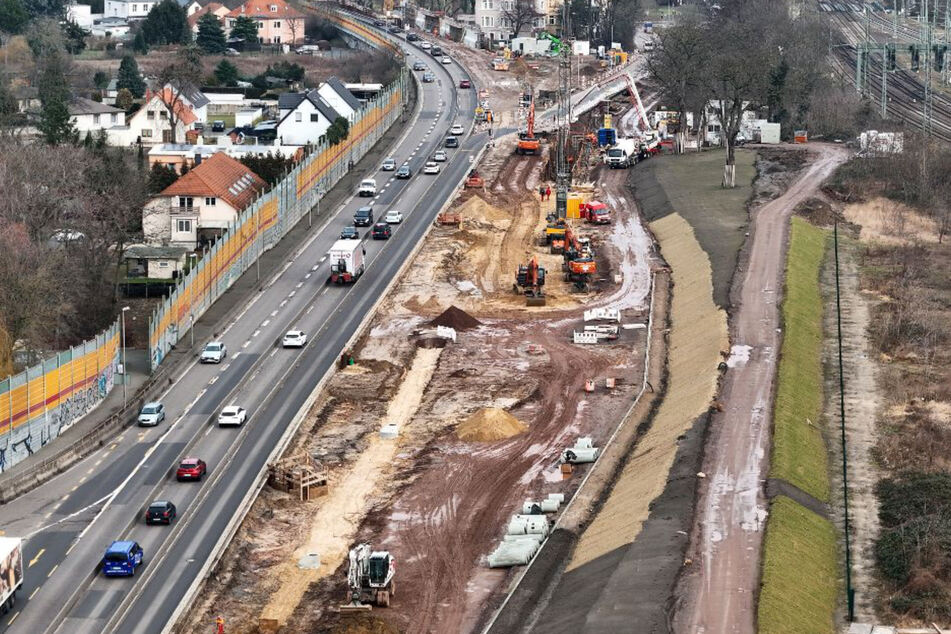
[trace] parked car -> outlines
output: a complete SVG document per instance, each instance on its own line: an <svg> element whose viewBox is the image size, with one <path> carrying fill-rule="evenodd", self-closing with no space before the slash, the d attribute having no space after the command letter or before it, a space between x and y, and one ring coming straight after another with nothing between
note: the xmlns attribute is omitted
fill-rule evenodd
<svg viewBox="0 0 951 634"><path fill-rule="evenodd" d="M295 330L289 330L284 336L282 340L282 347L287 348L295 347L300 348L305 346L307 341L307 335L303 331Z"/></svg>
<svg viewBox="0 0 951 634"><path fill-rule="evenodd" d="M440 170L440 166L435 161L430 161L425 164L424 170L424 174L438 174Z"/></svg>
<svg viewBox="0 0 951 634"><path fill-rule="evenodd" d="M426 72L423 76L423 82L426 83L431 83L435 81L435 75L431 72Z"/></svg>
<svg viewBox="0 0 951 634"><path fill-rule="evenodd" d="M471 81L467 79L462 79L459 83L459 88L462 89L470 89L471 87Z"/></svg>
<svg viewBox="0 0 951 634"><path fill-rule="evenodd" d="M144 556L142 549L136 541L114 541L106 550L102 559L102 568L104 576L134 576L136 567L142 564Z"/></svg>
<svg viewBox="0 0 951 634"><path fill-rule="evenodd" d="M356 211L353 217L354 225L359 226L372 226L374 219L372 210L372 206L363 206Z"/></svg>
<svg viewBox="0 0 951 634"><path fill-rule="evenodd" d="M224 343L219 341L208 342L203 350L199 358L200 363L220 363L227 355L227 349Z"/></svg>
<svg viewBox="0 0 951 634"><path fill-rule="evenodd" d="M232 405L224 407L218 417L218 423L219 427L226 426L239 426L246 422L247 416L246 410L239 406Z"/></svg>
<svg viewBox="0 0 951 634"><path fill-rule="evenodd" d="M403 220L403 215L401 211L395 210L391 210L387 212L384 218L384 222L388 224L400 224Z"/></svg>
<svg viewBox="0 0 951 634"><path fill-rule="evenodd" d="M451 127L450 132L453 135L461 135L464 133L464 129L462 125L457 123L458 124L455 124Z"/></svg>
<svg viewBox="0 0 951 634"><path fill-rule="evenodd" d="M204 461L198 458L185 458L180 464L176 472L176 478L178 481L193 480L201 480L207 472L207 466Z"/></svg>
<svg viewBox="0 0 951 634"><path fill-rule="evenodd" d="M458 148L459 144L458 139L454 136L448 136L445 141L444 145L448 148Z"/></svg>
<svg viewBox="0 0 951 634"><path fill-rule="evenodd" d="M213 132L224 132L225 128L225 120L214 120L212 123L212 128L211 128Z"/></svg>
<svg viewBox="0 0 951 634"><path fill-rule="evenodd" d="M398 170L396 174L396 178L401 179L408 179L412 176L411 170L409 166L404 164Z"/></svg>
<svg viewBox="0 0 951 634"><path fill-rule="evenodd" d="M376 240L380 239L385 240L390 238L392 234L392 231L389 224L382 222L374 225L371 234L372 239Z"/></svg>
<svg viewBox="0 0 951 634"><path fill-rule="evenodd" d="M227 56L240 56L240 52L233 48L229 48L231 47L225 49L224 55Z"/></svg>
<svg viewBox="0 0 951 634"><path fill-rule="evenodd" d="M447 56L443 56L440 62L444 65L448 65L452 63L452 60Z"/></svg>
<svg viewBox="0 0 951 634"><path fill-rule="evenodd" d="M447 159L447 153L443 150L437 150L433 156L433 161L440 162L445 162Z"/></svg>
<svg viewBox="0 0 951 634"><path fill-rule="evenodd" d="M381 171L394 171L396 168L396 162L394 158L390 157L384 160L381 166Z"/></svg>
<svg viewBox="0 0 951 634"><path fill-rule="evenodd" d="M149 505L145 515L145 520L146 524L151 524L162 523L170 525L176 516L176 507L172 502L165 500L156 500Z"/></svg>
<svg viewBox="0 0 951 634"><path fill-rule="evenodd" d="M363 179L358 188L358 196L363 197L371 197L375 195L377 191L375 179Z"/></svg>
<svg viewBox="0 0 951 634"><path fill-rule="evenodd" d="M138 417L138 424L141 426L155 426L165 420L166 414L163 404L159 402L151 402L145 404L142 408Z"/></svg>
<svg viewBox="0 0 951 634"><path fill-rule="evenodd" d="M412 67L414 71L423 71L427 70L427 66L423 63L420 61L415 61Z"/></svg>
<svg viewBox="0 0 951 634"><path fill-rule="evenodd" d="M352 226L347 226L342 229L340 236L340 239L360 239L360 234L356 227Z"/></svg>

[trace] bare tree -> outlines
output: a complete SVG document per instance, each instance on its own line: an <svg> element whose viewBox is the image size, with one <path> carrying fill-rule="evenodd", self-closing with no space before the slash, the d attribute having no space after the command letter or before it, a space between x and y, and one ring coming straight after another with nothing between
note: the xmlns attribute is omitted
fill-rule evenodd
<svg viewBox="0 0 951 634"><path fill-rule="evenodd" d="M507 22L512 33L516 38L525 27L530 27L534 24L534 20L543 15L536 9L535 0L505 0L503 3L502 16Z"/></svg>
<svg viewBox="0 0 951 634"><path fill-rule="evenodd" d="M178 143L178 126L182 119L182 115L186 106L187 95L200 85L202 77L201 51L194 45L181 48L175 59L163 67L159 72L158 77L160 86L162 101L167 111L171 129L171 142Z"/></svg>

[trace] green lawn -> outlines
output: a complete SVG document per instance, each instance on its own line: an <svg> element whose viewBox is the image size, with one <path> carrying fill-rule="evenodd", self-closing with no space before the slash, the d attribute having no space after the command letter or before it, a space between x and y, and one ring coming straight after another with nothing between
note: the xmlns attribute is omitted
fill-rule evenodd
<svg viewBox="0 0 951 634"><path fill-rule="evenodd" d="M761 589L758 606L758 634L831 634L835 631L833 617L838 590L836 532L832 523L784 496L778 496L772 501L765 539Z"/></svg>
<svg viewBox="0 0 951 634"><path fill-rule="evenodd" d="M829 502L829 483L826 450L820 427L820 419L823 402L823 390L821 356L823 335L822 324L822 302L819 285L819 273L826 242L826 232L799 218L793 218L786 270L785 295L782 307L783 336L774 409L774 433L770 477L784 479L823 502Z"/></svg>

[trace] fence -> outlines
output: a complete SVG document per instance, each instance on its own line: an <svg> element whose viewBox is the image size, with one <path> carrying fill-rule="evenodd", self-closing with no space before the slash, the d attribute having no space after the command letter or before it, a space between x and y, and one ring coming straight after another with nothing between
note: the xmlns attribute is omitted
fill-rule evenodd
<svg viewBox="0 0 951 634"><path fill-rule="evenodd" d="M113 387L119 351L119 326L118 321L94 339L49 358L39 364L0 382L0 473L43 447L99 403Z"/></svg>
<svg viewBox="0 0 951 634"><path fill-rule="evenodd" d="M313 207L322 196L348 172L350 166L360 160L402 114L407 96L408 83L411 79L404 66L399 77L355 114L347 139L335 145L322 144L296 165L294 169L270 191L259 198L240 214L224 234L179 283L164 302L159 305L151 316L149 328L150 361L153 370L200 316L267 250L271 248ZM377 48L397 49L389 39L368 29L357 21L341 14L321 10L336 21L339 28Z"/></svg>

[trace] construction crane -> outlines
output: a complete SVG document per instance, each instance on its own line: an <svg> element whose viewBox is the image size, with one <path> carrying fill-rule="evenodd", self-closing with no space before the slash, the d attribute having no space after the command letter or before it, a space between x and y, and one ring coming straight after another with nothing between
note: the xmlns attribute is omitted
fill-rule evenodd
<svg viewBox="0 0 951 634"><path fill-rule="evenodd" d="M534 134L535 112L535 98L533 91L529 107L527 120L526 131L520 134L516 146L515 153L521 155L529 154L538 155L540 148L540 141Z"/></svg>
<svg viewBox="0 0 951 634"><path fill-rule="evenodd" d="M546 273L545 269L538 264L537 257L533 257L528 265L519 265L516 276L515 292L519 292L520 287L526 298L526 306L544 306L546 303L543 287L545 283L545 277Z"/></svg>
<svg viewBox="0 0 951 634"><path fill-rule="evenodd" d="M348 599L349 603L340 607L341 611L370 610L374 604L379 607L389 607L390 599L395 596L395 562L388 551L373 551L370 543L362 543L350 550L349 555L348 586Z"/></svg>

